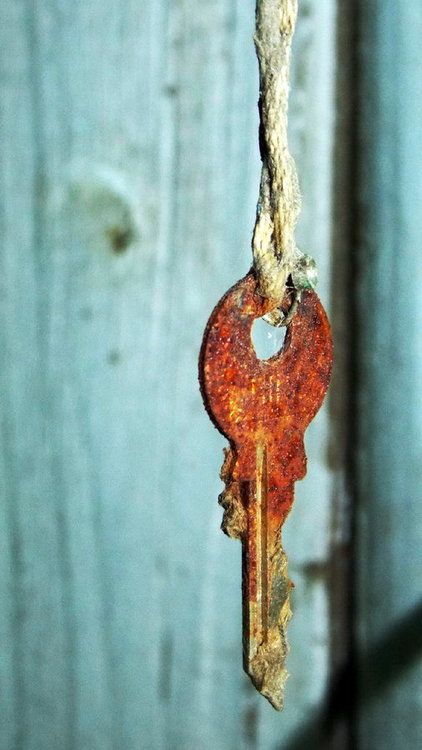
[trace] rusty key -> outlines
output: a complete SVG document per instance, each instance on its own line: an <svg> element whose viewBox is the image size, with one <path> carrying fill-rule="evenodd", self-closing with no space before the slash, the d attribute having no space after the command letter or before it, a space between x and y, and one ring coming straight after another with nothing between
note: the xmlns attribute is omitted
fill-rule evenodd
<svg viewBox="0 0 422 750"><path fill-rule="evenodd" d="M255 686L277 710L282 708L286 673L285 662L287 651L286 628L290 615L289 593L292 586L287 573L287 560L281 544L281 527L292 505L295 481L304 477L307 468L303 440L305 430L321 405L329 383L332 363L332 343L329 322L315 291L304 291L296 313L288 327L283 347L279 353L267 360L259 360L252 345L251 331L254 320L264 316L272 305L257 293L255 276L252 271L227 292L212 313L205 330L200 359L200 384L206 408L215 425L230 440L221 473L226 488L218 500L224 509L222 528L228 535L242 540L243 643L244 667Z"/></svg>

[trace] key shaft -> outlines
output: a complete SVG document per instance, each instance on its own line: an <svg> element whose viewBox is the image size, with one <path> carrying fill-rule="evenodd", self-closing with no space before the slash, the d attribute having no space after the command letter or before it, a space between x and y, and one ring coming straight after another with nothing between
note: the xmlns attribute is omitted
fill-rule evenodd
<svg viewBox="0 0 422 750"><path fill-rule="evenodd" d="M283 705L284 684L288 675L284 665L287 651L286 627L291 615L289 595L291 585L287 572L287 559L281 544L281 530L283 514L280 508L287 507L292 503L293 487L286 488L280 503L279 488L270 483L266 443L258 443L256 447L256 480L243 483L247 521L246 532L243 537L242 573L243 625L243 642L244 668L257 689L265 696L276 709L280 710Z"/></svg>

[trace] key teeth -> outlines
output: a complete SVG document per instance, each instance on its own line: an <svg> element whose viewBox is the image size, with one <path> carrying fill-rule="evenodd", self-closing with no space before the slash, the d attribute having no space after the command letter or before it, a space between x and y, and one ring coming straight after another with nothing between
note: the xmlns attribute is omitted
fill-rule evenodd
<svg viewBox="0 0 422 750"><path fill-rule="evenodd" d="M224 460L220 472L220 477L227 486L232 480L233 471L236 461L235 451L231 448L224 448L223 451L224 456Z"/></svg>
<svg viewBox="0 0 422 750"><path fill-rule="evenodd" d="M242 539L247 530L247 520L246 513L241 500L239 482L231 482L227 488L221 493L218 500L219 504L223 507L224 511L221 528L224 533L231 538Z"/></svg>
<svg viewBox="0 0 422 750"><path fill-rule="evenodd" d="M236 460L235 452L230 448L226 448L224 451L225 460L221 469L220 476L226 486L224 491L219 495L218 502L223 507L224 511L221 528L224 533L231 538L242 539L246 532L247 528L247 515L241 499L240 484L232 479L233 470Z"/></svg>

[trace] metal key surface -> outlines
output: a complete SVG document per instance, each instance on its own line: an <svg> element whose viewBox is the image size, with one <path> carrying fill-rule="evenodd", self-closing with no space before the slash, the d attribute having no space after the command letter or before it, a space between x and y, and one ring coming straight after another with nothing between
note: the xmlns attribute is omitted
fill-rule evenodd
<svg viewBox="0 0 422 750"><path fill-rule="evenodd" d="M228 291L213 311L206 327L200 358L200 380L205 406L215 425L230 440L221 474L226 487L219 500L224 509L222 528L228 535L242 540L243 641L244 667L259 691L278 709L282 708L286 673L285 662L287 652L286 627L290 615L289 592L292 585L288 579L286 558L281 545L281 528L293 502L294 482L306 474L306 463L303 438L306 428L320 407L329 383L332 361L332 343L329 323L317 295L312 291L305 292L294 317L288 327L283 347L279 353L267 360L260 360L255 353L251 337L253 321L267 314L271 305L257 293L255 278L252 271Z"/></svg>

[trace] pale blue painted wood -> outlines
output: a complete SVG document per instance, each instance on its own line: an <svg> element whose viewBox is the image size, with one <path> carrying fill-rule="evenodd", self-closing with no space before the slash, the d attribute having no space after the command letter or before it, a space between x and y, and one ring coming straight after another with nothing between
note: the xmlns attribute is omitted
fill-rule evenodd
<svg viewBox="0 0 422 750"><path fill-rule="evenodd" d="M309 576L308 568L330 565L330 502L335 476L327 466L328 414L323 411L306 441L311 464L284 537L296 586L291 629L290 678L285 712L279 716L252 689L241 668L240 546L220 533L219 474L223 443L203 410L197 383L197 355L202 331L211 308L228 286L247 270L259 175L257 143L257 67L252 42L255 2L242 0L169 3L157 0L122 2L42 0L37 3L4 3L1 9L1 180L2 192L1 313L1 454L0 635L2 640L0 748L7 750L184 750L287 747L292 733L320 707L330 663L327 581ZM323 279L321 294L329 304L333 128L334 40L334 0L321 3L303 2L297 40L292 101L292 139L305 195L300 244L318 258Z"/></svg>
<svg viewBox="0 0 422 750"><path fill-rule="evenodd" d="M420 647L420 584L422 569L422 452L422 408L421 393L422 371L422 318L421 307L422 265L420 259L422 232L422 8L418 0L363 4L360 24L362 89L360 100L360 150L361 230L358 266L360 319L359 414L359 512L358 516L359 626L359 647L367 651L392 630L400 646L385 648L380 662L364 662L360 683L362 705L358 736L363 748L395 750L419 747L422 739Z"/></svg>

